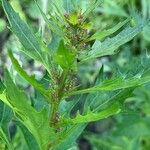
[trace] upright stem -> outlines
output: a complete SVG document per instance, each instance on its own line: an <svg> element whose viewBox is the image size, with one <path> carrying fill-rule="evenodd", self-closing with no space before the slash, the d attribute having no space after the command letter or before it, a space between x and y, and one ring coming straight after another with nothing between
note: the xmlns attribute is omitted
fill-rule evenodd
<svg viewBox="0 0 150 150"><path fill-rule="evenodd" d="M58 91L58 98L60 102L62 98L62 97L64 93L64 89L66 84L66 82L68 71L66 70L64 70L61 76L60 83Z"/></svg>
<svg viewBox="0 0 150 150"><path fill-rule="evenodd" d="M62 98L64 94L64 90L66 82L68 71L66 70L65 69L62 73L62 74L60 78L60 82L58 86L58 88L55 92L52 101L51 106L51 110L50 125L51 125L57 128L57 127L56 123L57 124L59 120L58 108Z"/></svg>

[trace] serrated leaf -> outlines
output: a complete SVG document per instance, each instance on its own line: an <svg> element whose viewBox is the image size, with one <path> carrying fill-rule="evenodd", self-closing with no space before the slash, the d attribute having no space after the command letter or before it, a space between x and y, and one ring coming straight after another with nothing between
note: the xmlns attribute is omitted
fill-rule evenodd
<svg viewBox="0 0 150 150"><path fill-rule="evenodd" d="M82 62L87 61L91 59L108 55L113 55L115 54L117 49L122 45L128 42L129 41L139 33L141 32L143 28L147 23L147 21L143 20L138 16L136 22L137 20L137 25L133 27L129 26L128 26L119 33L119 34L112 38L108 38L102 42L101 42L98 40L96 40L92 47L92 48L88 53L83 55L79 58Z"/></svg>
<svg viewBox="0 0 150 150"><path fill-rule="evenodd" d="M116 75L114 76L110 79L105 80L102 82L90 88L77 91L73 91L65 95L72 95L76 94L91 93L107 91L114 91L123 89L127 89L128 88L140 86L146 83L150 82L150 70L146 68L148 68L149 67L150 57L149 55L145 55L143 56L137 60L138 61L133 63L135 64L139 64L134 66L136 69L128 70L125 71L129 73L127 74L121 74L116 76ZM137 69L136 73L135 71ZM130 72L130 73L128 72L129 70ZM138 69L136 68L140 68Z"/></svg>
<svg viewBox="0 0 150 150"><path fill-rule="evenodd" d="M38 81L34 78L36 77L30 76L23 70L23 69L20 65L18 61L16 60L11 51L8 51L9 56L13 65L18 73L26 80L36 89L43 95L46 97L48 97L48 91L43 87L44 86L37 82Z"/></svg>
<svg viewBox="0 0 150 150"><path fill-rule="evenodd" d="M77 124L90 122L100 120L106 118L115 114L119 114L117 113L121 112L121 110L120 106L118 102L117 102L113 104L107 108L99 112L92 112L92 111L87 113L86 115L81 115L78 113L75 118L63 118L61 121L62 126L64 123L64 125L67 124Z"/></svg>
<svg viewBox="0 0 150 150"><path fill-rule="evenodd" d="M79 124L81 123L77 124L79 123L76 124L72 126L62 134L63 139L60 144L59 143L56 147L57 150L64 150L69 148L74 145L75 145L75 140L76 140L87 125L87 123L81 124L83 123ZM102 105L97 105L101 107L96 107L92 108L96 113L96 111L100 112L100 111L108 108L112 106L114 104L112 103L118 102L119 105L120 103L120 107L121 109L123 102L124 104L125 99L131 96L132 94L133 89L129 90L130 89L124 90L113 96L109 96L111 97L107 99ZM95 99L95 101L99 101L100 103L101 99L101 97L99 94L99 98ZM81 101L82 100L87 97L84 95L82 95L86 97L81 97ZM69 116L67 115L66 117L66 114L63 118L67 119ZM88 106L91 106L91 100L88 104ZM68 122L69 127L72 123ZM61 136L62 135L58 136L61 137ZM86 112L85 114L87 114ZM84 117L83 119L85 119Z"/></svg>
<svg viewBox="0 0 150 150"><path fill-rule="evenodd" d="M120 77L114 78L107 80L106 80L99 85L86 89L81 90L68 93L67 95L73 95L87 93L93 93L99 91L113 91L127 88L139 86L144 84L150 82L150 70L149 70L143 74L135 76L130 78L125 78L127 79Z"/></svg>
<svg viewBox="0 0 150 150"><path fill-rule="evenodd" d="M75 57L75 56L72 51L65 47L63 40L62 42L61 40L58 48L58 49L56 53L55 59L57 64L58 64L64 69L68 69L66 70L73 68L74 66L75 59L74 61Z"/></svg>
<svg viewBox="0 0 150 150"><path fill-rule="evenodd" d="M123 104L125 100L131 96L134 89L134 88L132 89L126 89L119 92L111 98L109 98L104 102L100 105L91 109L92 100L88 101L88 106L86 107L84 107L84 115L82 115L78 112L76 113L76 117L74 118L69 118L65 117L64 119L63 117L61 121L60 121L62 125L69 124L67 125L74 124L86 123L90 122L95 121L106 118L113 115L117 114L121 112L123 108ZM95 99L101 101L100 94L98 99Z"/></svg>

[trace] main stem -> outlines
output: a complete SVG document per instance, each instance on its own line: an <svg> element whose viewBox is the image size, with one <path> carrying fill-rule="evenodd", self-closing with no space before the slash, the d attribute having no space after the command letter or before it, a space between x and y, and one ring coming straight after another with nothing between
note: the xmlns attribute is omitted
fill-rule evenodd
<svg viewBox="0 0 150 150"><path fill-rule="evenodd" d="M51 112L50 121L50 125L55 126L53 127L57 128L57 124L59 121L59 116L58 111L59 105L61 101L64 94L64 90L66 83L67 76L68 72L67 70L63 70L62 74L60 78L58 88L55 92L52 100L51 107Z"/></svg>

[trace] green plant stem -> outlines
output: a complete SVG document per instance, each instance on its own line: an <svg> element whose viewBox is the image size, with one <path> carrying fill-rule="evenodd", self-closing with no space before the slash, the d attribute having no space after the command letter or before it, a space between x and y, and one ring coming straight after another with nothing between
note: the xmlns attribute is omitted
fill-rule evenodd
<svg viewBox="0 0 150 150"><path fill-rule="evenodd" d="M58 91L58 101L60 102L64 94L64 90L66 83L68 71L66 70L64 70L61 76L60 83Z"/></svg>
<svg viewBox="0 0 150 150"><path fill-rule="evenodd" d="M58 101L54 102L51 104L51 112L50 125L55 126L55 125L57 122L57 112L59 104L59 103L56 102Z"/></svg>
<svg viewBox="0 0 150 150"><path fill-rule="evenodd" d="M60 82L58 90L56 90L56 95L58 96L54 96L51 104L51 114L50 121L50 125L55 126L53 127L57 128L57 124L59 120L58 108L64 94L64 90L66 83L68 71L66 70L65 69L62 73L61 77L60 78Z"/></svg>

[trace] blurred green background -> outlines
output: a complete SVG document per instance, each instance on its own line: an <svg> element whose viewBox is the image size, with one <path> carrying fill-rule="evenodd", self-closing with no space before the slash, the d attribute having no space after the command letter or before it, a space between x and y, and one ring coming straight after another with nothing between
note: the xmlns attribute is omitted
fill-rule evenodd
<svg viewBox="0 0 150 150"><path fill-rule="evenodd" d="M78 146L73 149L90 150L150 150L150 83L134 90L134 96L128 99L126 103L128 110L121 114L96 122L90 123L84 131L78 140ZM87 86L93 82L102 63L104 67L104 72L106 76L110 77L114 69L119 68L122 74L130 71L130 69L140 70L142 68L137 68L138 60L150 51L150 24L145 27L143 31L131 41L119 48L121 51L117 55L100 58L93 62L88 64L82 65L79 72L80 82ZM46 80L46 76L42 66L21 53L20 50L22 47L15 35L10 32L9 25L0 3L0 76L3 77L3 69L6 65L14 76L14 79L19 86L29 92L29 96L37 99L41 99L37 92L36 94L27 82L22 79L12 68L10 61L7 56L7 49L11 49L22 65L27 70L29 74L35 74L36 78L44 82ZM116 25L120 21L125 20L133 11L139 12L144 18L148 18L150 15L150 0L104 0L101 6L97 7L88 19L93 23L95 30L100 29L102 30ZM45 25L38 9L32 0L9 0L24 21L25 20L35 31L45 31L43 36L45 42L50 42L51 38L51 33ZM14 146L16 150L26 150L26 144L20 129L16 128L15 124L11 120L10 130L12 137ZM51 2L50 0L39 0L40 5L44 12L49 13ZM87 0L78 1L79 5L82 6L82 9L86 9L88 2ZM71 1L64 0L68 9ZM0 140L0 150L3 149L4 144ZM150 62L146 62L143 60L144 65L150 66ZM78 104L77 107L79 107L83 104Z"/></svg>

